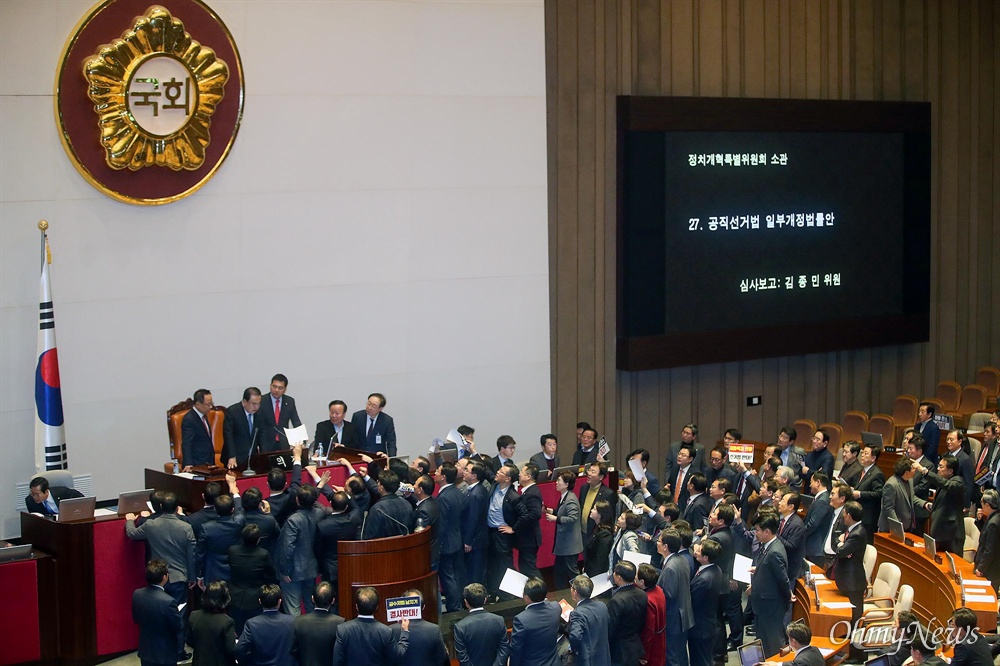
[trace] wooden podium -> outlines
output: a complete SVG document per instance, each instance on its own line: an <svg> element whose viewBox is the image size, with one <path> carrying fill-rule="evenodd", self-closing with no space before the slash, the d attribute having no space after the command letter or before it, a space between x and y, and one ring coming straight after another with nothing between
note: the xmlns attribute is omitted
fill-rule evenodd
<svg viewBox="0 0 1000 666"><path fill-rule="evenodd" d="M339 581L337 590L340 615L349 620L356 617L355 592L360 587L372 586L378 591L380 602L375 614L377 621L386 622L385 599L399 597L407 589L417 589L422 592L424 600L423 619L436 623L438 619L438 588L437 573L431 570L430 553L431 534L429 529L409 535L359 541L339 541L338 546L338 561Z"/></svg>

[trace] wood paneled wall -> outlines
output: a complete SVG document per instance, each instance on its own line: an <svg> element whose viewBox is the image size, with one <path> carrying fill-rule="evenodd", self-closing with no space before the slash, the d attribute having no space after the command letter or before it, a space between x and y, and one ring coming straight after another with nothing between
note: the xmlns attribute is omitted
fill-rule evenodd
<svg viewBox="0 0 1000 666"><path fill-rule="evenodd" d="M552 387L553 422L566 455L572 448L575 421L586 420L608 435L620 455L635 446L647 447L658 461L686 421L698 422L704 442L719 440L725 427L740 427L747 438L773 441L779 427L798 418L838 422L846 410L889 411L896 394L930 395L939 379L970 383L978 366L1000 363L1000 163L1000 87L998 83L1000 4L990 0L546 0ZM933 147L931 339L930 343L632 373L615 370L615 96L621 94L927 101L932 102ZM763 406L748 409L745 398L762 393Z"/></svg>

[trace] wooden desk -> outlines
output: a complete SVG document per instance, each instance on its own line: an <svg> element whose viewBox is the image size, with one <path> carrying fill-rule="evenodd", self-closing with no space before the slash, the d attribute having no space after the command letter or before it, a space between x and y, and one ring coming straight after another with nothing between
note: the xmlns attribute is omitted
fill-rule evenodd
<svg viewBox="0 0 1000 666"><path fill-rule="evenodd" d="M846 639L834 641L825 636L814 636L809 644L823 651L830 650L831 652L824 657L826 666L835 666L844 661L845 657L844 650L850 645ZM779 654L769 657L767 661L784 662L789 662L793 660L795 655L792 651L784 655Z"/></svg>
<svg viewBox="0 0 1000 666"><path fill-rule="evenodd" d="M816 638L836 639L846 639L849 633L851 624L851 608L830 608L822 605L828 603L840 603L848 601L847 597L838 592L832 580L825 583L818 581L816 594L814 594L812 588L806 585L803 579L799 579L796 583L792 614L793 619L806 621L813 633L815 643ZM823 571L815 565L810 565L810 570L813 576L823 575ZM815 607L818 593L820 608Z"/></svg>
<svg viewBox="0 0 1000 666"><path fill-rule="evenodd" d="M935 617L940 624L946 622L955 609L965 605L976 613L978 621L978 627L981 632L995 633L997 625L997 598L988 581L973 574L973 565L956 556L956 568L964 580L978 580L983 582L993 602L975 602L963 604L961 587L952 579L946 556L942 556L942 564L938 564L926 555L922 547L911 547L884 534L875 534L875 546L878 552L876 566L887 561L897 564L901 570L901 584L910 585L914 590L913 611L925 624Z"/></svg>

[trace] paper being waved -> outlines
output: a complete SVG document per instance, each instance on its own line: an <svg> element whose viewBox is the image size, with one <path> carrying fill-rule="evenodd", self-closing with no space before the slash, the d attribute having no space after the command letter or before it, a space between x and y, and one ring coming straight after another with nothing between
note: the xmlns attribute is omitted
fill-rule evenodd
<svg viewBox="0 0 1000 666"><path fill-rule="evenodd" d="M294 428L285 428L284 432L288 440L289 446L293 446L297 444L302 444L308 441L309 437L307 429L305 425L301 425Z"/></svg>

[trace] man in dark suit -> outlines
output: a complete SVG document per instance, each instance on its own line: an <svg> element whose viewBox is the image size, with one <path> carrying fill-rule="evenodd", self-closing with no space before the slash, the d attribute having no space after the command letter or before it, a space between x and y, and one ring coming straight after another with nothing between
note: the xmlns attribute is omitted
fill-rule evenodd
<svg viewBox="0 0 1000 666"><path fill-rule="evenodd" d="M419 664L430 666L447 666L450 662L440 629L438 625L422 619L415 619L409 621L409 644L406 653L406 663ZM402 596L420 599L421 610L425 607L422 594L419 590L412 589L404 592ZM391 628L393 641L397 643L401 632L400 624L394 624Z"/></svg>
<svg viewBox="0 0 1000 666"><path fill-rule="evenodd" d="M223 431L224 441L221 459L229 469L248 464L251 448L255 448L260 445L261 418L258 413L262 400L261 391L256 387L250 387L244 390L242 401L229 406L226 410Z"/></svg>
<svg viewBox="0 0 1000 666"><path fill-rule="evenodd" d="M329 403L329 419L317 423L314 435L314 442L317 447L322 445L327 453L337 447L344 447L363 450L365 443L361 435L352 423L345 421L344 416L347 410L347 404L340 400L334 400Z"/></svg>
<svg viewBox="0 0 1000 666"><path fill-rule="evenodd" d="M316 526L325 513L322 506L317 503L317 491L310 485L297 487L295 494L296 509L282 527L277 551L278 555L276 565L280 578L280 584L287 612L295 616L312 610L311 592L319 571L315 553Z"/></svg>
<svg viewBox="0 0 1000 666"><path fill-rule="evenodd" d="M587 483L581 486L578 497L581 508L580 514L582 537L585 549L596 526L595 522L590 518L590 513L597 500L605 500L613 507L617 505L617 494L603 483L608 471L607 463L594 462L587 467Z"/></svg>
<svg viewBox="0 0 1000 666"><path fill-rule="evenodd" d="M544 600L548 589L540 578L531 578L525 583L523 597L526 607L523 611L514 617L510 642L510 666L557 666L559 662L557 650L557 643L561 611L557 603Z"/></svg>
<svg viewBox="0 0 1000 666"><path fill-rule="evenodd" d="M781 517L777 535L786 552L789 587L790 593L794 588L794 582L801 574L805 543L806 532L802 518L797 514L801 501L800 496L793 492L786 492L782 496L778 506L779 513Z"/></svg>
<svg viewBox="0 0 1000 666"><path fill-rule="evenodd" d="M389 415L383 412L386 402L385 396L380 393L373 393L368 396L365 408L354 413L351 422L356 432L361 434L363 441L363 449L372 453L383 452L389 457L395 457L397 453L396 435L393 418Z"/></svg>
<svg viewBox="0 0 1000 666"><path fill-rule="evenodd" d="M264 513L262 509L263 495L258 487L249 487L241 494L243 512L246 524L254 524L259 528L260 534L259 546L271 553L273 558L275 554L280 533L280 527L274 516L269 513Z"/></svg>
<svg viewBox="0 0 1000 666"><path fill-rule="evenodd" d="M808 624L800 620L787 624L786 629L789 647L794 654L794 659L783 664L798 666L824 666L825 660L819 649L811 645L812 631ZM762 666L777 666L783 662L764 661Z"/></svg>
<svg viewBox="0 0 1000 666"><path fill-rule="evenodd" d="M205 524L197 538L198 579L201 584L218 580L231 581L228 557L229 546L238 544L241 540L241 533L245 520L240 505L241 499L238 493L231 495L221 495L214 501L218 518ZM231 485L235 488L235 479Z"/></svg>
<svg viewBox="0 0 1000 666"><path fill-rule="evenodd" d="M398 637L394 638L392 629L374 619L374 613L379 603L378 591L372 587L360 587L355 594L355 600L358 613L357 617L339 626L334 652L334 663L355 666L387 666L401 662L408 649L410 620L403 619Z"/></svg>
<svg viewBox="0 0 1000 666"><path fill-rule="evenodd" d="M394 536L408 535L412 532L415 520L415 513L411 504L397 494L400 483L399 477L393 472L385 469L379 476L377 483L380 499L372 506L363 525L361 537L364 540Z"/></svg>
<svg viewBox="0 0 1000 666"><path fill-rule="evenodd" d="M543 504L541 492L536 483L540 468L531 463L527 463L521 468L519 477L520 491L520 509L517 523L513 525L515 545L518 551L518 571L529 578L541 576L536 563L538 550L542 540L540 522L543 512Z"/></svg>
<svg viewBox="0 0 1000 666"><path fill-rule="evenodd" d="M717 540L707 539L694 546L694 555L699 567L691 581L691 600L694 623L688 635L688 645L691 666L712 666L717 637L719 633L719 608L723 595L729 596L728 577L717 564L722 555L722 547Z"/></svg>
<svg viewBox="0 0 1000 666"><path fill-rule="evenodd" d="M919 465L907 456L902 456L895 462L893 474L886 482L883 488L881 509L878 525L878 532L888 532L890 528L889 519L896 520L902 524L904 530L912 531L915 526L915 508L922 505L923 501L913 496L911 482Z"/></svg>
<svg viewBox="0 0 1000 666"><path fill-rule="evenodd" d="M465 479L468 484L465 495L461 524L461 530L465 561L465 583L485 582L485 570L488 545L488 533L486 521L486 514L489 502L489 493L483 482L486 478L486 467L478 461L467 466Z"/></svg>
<svg viewBox="0 0 1000 666"><path fill-rule="evenodd" d="M647 609L647 597L644 591L635 586L636 566L631 561L622 560L615 565L612 575L613 588L612 597L607 606L609 617L608 631L612 664L635 664L643 657L644 651L641 640L641 631L644 626Z"/></svg>
<svg viewBox="0 0 1000 666"><path fill-rule="evenodd" d="M861 444L856 441L852 440L843 444L842 449L842 455L844 463L839 473L839 479L854 488L860 479L863 469L859 460L859 456L861 451Z"/></svg>
<svg viewBox="0 0 1000 666"><path fill-rule="evenodd" d="M714 502L706 492L708 486L706 478L703 474L697 472L690 475L687 481L688 499L682 514L683 519L689 523L694 531L703 528Z"/></svg>
<svg viewBox="0 0 1000 666"><path fill-rule="evenodd" d="M147 564L145 576L148 586L134 591L132 602L132 619L139 627L139 638L138 655L142 666L174 665L178 660L178 653L182 648L179 638L182 634L184 621L176 601L163 590L168 580L168 570L165 561L153 559Z"/></svg>
<svg viewBox="0 0 1000 666"><path fill-rule="evenodd" d="M509 647L506 627L502 617L484 610L487 594L486 587L479 583L474 583L465 587L463 593L465 607L469 610L469 614L454 624L452 629L456 654L461 666L493 666L494 662L505 664Z"/></svg>
<svg viewBox="0 0 1000 666"><path fill-rule="evenodd" d="M930 516L923 504L929 500L931 491L934 486L933 482L927 475L927 471L935 471L936 467L924 454L925 441L915 430L910 430L904 436L904 449L908 457L918 465L911 483L914 497L922 501L914 508L914 516L916 523L913 533L920 535L926 531L926 522Z"/></svg>
<svg viewBox="0 0 1000 666"><path fill-rule="evenodd" d="M290 427L297 427L302 424L298 414L294 398L285 394L288 384L288 379L281 373L274 375L271 380L269 395L262 400L260 411L261 424L262 428L260 444L260 451L265 452L285 450L292 447L284 433L284 429Z"/></svg>
<svg viewBox="0 0 1000 666"><path fill-rule="evenodd" d="M575 662L581 666L610 666L611 660L609 642L609 633L610 619L608 606L601 602L591 600L593 589L593 582L589 577L582 575L574 578L570 583L571 597L576 605L570 613L568 635Z"/></svg>
<svg viewBox="0 0 1000 666"><path fill-rule="evenodd" d="M50 486L47 479L43 476L35 476L29 484L29 495L24 498L28 513L38 513L46 515L57 515L59 510L59 503L64 499L84 497L78 490L61 486Z"/></svg>
<svg viewBox="0 0 1000 666"><path fill-rule="evenodd" d="M938 644L936 640L930 632L924 632L922 640L918 637L910 643L910 655L914 664L918 666L948 666L948 663L941 657L936 655Z"/></svg>
<svg viewBox="0 0 1000 666"><path fill-rule="evenodd" d="M683 426L680 440L671 443L667 452L663 476L666 483L672 483L676 476L678 465L677 457L682 446L690 447L691 451L691 463L693 467L692 472L696 471L703 472L707 465L704 446L697 441L698 429L696 424L691 423Z"/></svg>
<svg viewBox="0 0 1000 666"><path fill-rule="evenodd" d="M210 425L207 419L207 415L214 407L214 402L210 389L197 389L193 395L194 407L183 416L181 425L182 437L182 463L184 472L190 472L193 466L200 465L215 465L215 453L213 437Z"/></svg>
<svg viewBox="0 0 1000 666"><path fill-rule="evenodd" d="M277 584L277 573L270 555L260 544L260 528L254 524L244 525L241 535L241 544L229 547L228 556L231 578L231 604L228 612L234 621L237 633L242 633L247 619L259 615L262 611L259 600L260 590L263 585Z"/></svg>
<svg viewBox="0 0 1000 666"><path fill-rule="evenodd" d="M277 585L269 584L261 587L259 599L264 611L259 615L247 620L236 646L236 656L241 665L248 664L252 666L295 666L295 660L292 654L294 638L294 617L279 611L282 600L281 590Z"/></svg>
<svg viewBox="0 0 1000 666"><path fill-rule="evenodd" d="M975 484L975 466L969 455L962 449L963 437L958 430L951 430L946 437L946 441L947 455L955 457L958 462L958 476L962 479L965 490L964 506L969 506L972 501Z"/></svg>
<svg viewBox="0 0 1000 666"><path fill-rule="evenodd" d="M783 619L790 604L787 557L784 547L777 536L780 521L776 515L769 512L758 516L755 528L755 534L760 546L754 557L754 563L751 570L750 601L756 612L754 621L757 639L761 639L765 655L776 654L785 643Z"/></svg>
<svg viewBox="0 0 1000 666"><path fill-rule="evenodd" d="M985 524L981 530L979 544L974 562L975 574L990 580L995 590L1000 589L1000 495L997 490L989 489L984 492L980 500L981 512Z"/></svg>
<svg viewBox="0 0 1000 666"><path fill-rule="evenodd" d="M416 502L414 506L415 527L414 531L431 530L431 542L430 546L432 570L437 571L439 567L440 557L440 543L438 522L440 518L440 510L436 499L433 495L435 488L435 482L429 475L423 474L414 483L413 498Z"/></svg>
<svg viewBox="0 0 1000 666"><path fill-rule="evenodd" d="M485 461L487 472L487 479L492 483L496 471L506 464L515 465L513 458L516 451L516 441L509 435L501 435L497 440L496 444L497 450L497 455Z"/></svg>
<svg viewBox="0 0 1000 666"><path fill-rule="evenodd" d="M851 501L845 504L842 513L846 528L845 533L841 535L833 562L829 570L828 576L833 579L839 592L845 595L853 605L852 614L852 627L856 625L863 612L863 601L868 582L865 574L863 562L867 544L867 540L862 522L862 506L857 501ZM851 648L852 658L857 659L863 656L852 644Z"/></svg>
<svg viewBox="0 0 1000 666"><path fill-rule="evenodd" d="M173 597L178 605L186 603L188 587L195 584L197 576L196 541L192 527L177 514L177 496L171 492L164 492L161 502L161 515L155 520L147 520L137 527L135 514L126 514L125 532L128 539L148 541L150 559L161 560L167 564L170 581L164 585L165 591Z"/></svg>
<svg viewBox="0 0 1000 666"><path fill-rule="evenodd" d="M336 591L338 583L338 563L337 544L341 541L352 541L357 540L362 521L362 516L359 510L351 509L349 495L342 490L334 493L330 501L332 512L317 522L315 541L316 555L323 579L330 582Z"/></svg>
<svg viewBox="0 0 1000 666"><path fill-rule="evenodd" d="M716 480L724 479L728 481L730 490L734 487L737 481L737 475L735 470L729 465L727 449L721 446L717 446L708 453L708 465L704 472L706 480L707 486L711 487Z"/></svg>
<svg viewBox="0 0 1000 666"><path fill-rule="evenodd" d="M882 500L882 491L885 481L885 476L876 463L882 451L882 447L878 445L866 445L862 449L859 460L863 469L862 474L857 484L854 488L853 498L859 502L864 512L862 521L865 529L867 543L872 544L874 540L874 535L877 530Z"/></svg>
<svg viewBox="0 0 1000 666"><path fill-rule="evenodd" d="M925 503L925 507L931 511L930 529L929 535L935 539L938 552L948 551L962 556L964 547L965 531L964 523L965 493L965 486L958 474L959 463L955 457L946 454L938 463L938 473L929 472L926 474L938 488L933 503Z"/></svg>
<svg viewBox="0 0 1000 666"><path fill-rule="evenodd" d="M689 499L689 476L695 473L701 473L694 468L693 459L693 450L688 446L681 446L676 461L677 464L673 476L667 477L673 497L674 502L682 512L685 510Z"/></svg>
<svg viewBox="0 0 1000 666"><path fill-rule="evenodd" d="M694 623L690 588L691 570L687 562L679 552L682 546L681 534L673 527L661 532L658 548L664 562L657 585L663 590L666 601L666 619L667 661L668 666L688 666L689 660L687 651L688 633Z"/></svg>
<svg viewBox="0 0 1000 666"><path fill-rule="evenodd" d="M801 470L801 479L808 488L813 473L817 471L823 471L828 477L832 476L835 462L834 457L828 449L830 434L823 430L818 430L812 435L811 444L811 449L803 458Z"/></svg>
<svg viewBox="0 0 1000 666"><path fill-rule="evenodd" d="M915 426L915 430L923 439L925 443L924 450L924 454L932 464L932 466L936 466L939 459L940 430L934 421L935 407L933 404L926 402L921 402L918 407L918 420Z"/></svg>
<svg viewBox="0 0 1000 666"><path fill-rule="evenodd" d="M560 459L558 455L558 442L556 436L551 433L547 433L540 436L540 445L542 450L532 455L529 461L534 464L539 468L540 472L545 474L545 480L552 480L551 474L554 469L560 467Z"/></svg>
<svg viewBox="0 0 1000 666"><path fill-rule="evenodd" d="M977 632L978 622L975 612L965 606L954 610L949 623L954 627L953 656L950 666L990 666L993 662L993 657L987 639Z"/></svg>
<svg viewBox="0 0 1000 666"><path fill-rule="evenodd" d="M737 509L731 504L722 503L713 510L709 518L709 533L702 543L713 541L719 544L720 554L714 561L723 574L727 583L723 592L722 604L729 627L728 637L723 646L716 646L716 653L728 651L725 649L719 650L720 647L726 648L741 644L744 630L743 620L742 597L746 585L733 579L733 573L736 548L731 527L737 515Z"/></svg>
<svg viewBox="0 0 1000 666"><path fill-rule="evenodd" d="M658 493L661 488L660 482L648 467L650 460L650 455L649 451L643 448L637 448L628 455L628 460L636 460L640 462L645 475L646 480L645 491L654 496Z"/></svg>
<svg viewBox="0 0 1000 666"><path fill-rule="evenodd" d="M595 429L588 427L583 430L580 441L580 448L574 453L571 464L577 466L588 465L598 461L598 448L597 443L599 439L599 434Z"/></svg>
<svg viewBox="0 0 1000 666"><path fill-rule="evenodd" d="M312 596L314 609L311 613L299 615L294 621L294 640L292 650L299 664L314 666L332 666L338 627L345 622L344 618L330 611L336 591L329 582L322 582L316 585Z"/></svg>
<svg viewBox="0 0 1000 666"><path fill-rule="evenodd" d="M813 562L823 562L824 553L823 542L830 528L833 517L833 509L830 504L830 479L824 472L815 472L811 475L810 490L814 497L806 513L803 525L805 530L805 538L803 552L805 558Z"/></svg>
<svg viewBox="0 0 1000 666"><path fill-rule="evenodd" d="M490 596L498 596L501 581L507 570L513 568L513 551L515 543L515 530L521 511L521 498L512 485L519 475L517 467L512 464L505 464L495 472L495 483L490 493L486 517L489 544L487 558L487 568L486 585Z"/></svg>
<svg viewBox="0 0 1000 666"><path fill-rule="evenodd" d="M445 599L446 612L453 612L461 609L463 582L465 578L464 553L461 528L464 508L464 496L455 485L458 471L453 463L447 461L435 470L435 480L439 488L438 492L440 557L438 574Z"/></svg>

